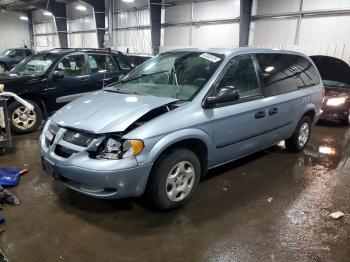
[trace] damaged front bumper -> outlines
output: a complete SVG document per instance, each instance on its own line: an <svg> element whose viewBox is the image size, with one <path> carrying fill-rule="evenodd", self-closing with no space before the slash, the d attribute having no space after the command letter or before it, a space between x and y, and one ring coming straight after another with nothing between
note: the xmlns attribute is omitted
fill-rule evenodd
<svg viewBox="0 0 350 262"><path fill-rule="evenodd" d="M58 180L64 183L67 187L87 195L98 198L111 198L109 199L132 197L137 197L143 194L152 165L153 164L139 165L136 158L120 159L116 160L100 159L92 159L85 148L79 146L68 144L62 138L67 129L60 128L55 136L49 131L46 125L40 138L40 145L42 157L43 168L46 173ZM63 147L68 153L70 149L75 151L72 155L67 155L61 152Z"/></svg>

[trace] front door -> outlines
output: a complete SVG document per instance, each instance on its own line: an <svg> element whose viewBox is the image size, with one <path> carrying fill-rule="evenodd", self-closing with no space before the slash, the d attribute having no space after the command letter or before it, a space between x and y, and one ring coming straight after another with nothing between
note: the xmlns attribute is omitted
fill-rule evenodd
<svg viewBox="0 0 350 262"><path fill-rule="evenodd" d="M240 96L238 100L228 103L216 106L213 110L214 118L214 150L213 154L214 158L211 165L215 166L238 158L254 152L258 150L259 139L263 132L263 126L266 116L266 111L262 102L263 98L262 90L258 79L257 68L256 64L250 55L242 55L233 58L228 64L222 77L214 86L214 92L218 92L221 87L232 86L238 89Z"/></svg>
<svg viewBox="0 0 350 262"><path fill-rule="evenodd" d="M45 95L47 103L48 108L48 112L54 111L60 108L64 105L83 95L93 91L88 87L88 83L90 79L90 75L87 73L87 69L84 54L80 53L81 54L76 54L68 55L61 59L58 63L53 72L58 71L64 76L56 79L52 74L48 82L48 86L45 91Z"/></svg>

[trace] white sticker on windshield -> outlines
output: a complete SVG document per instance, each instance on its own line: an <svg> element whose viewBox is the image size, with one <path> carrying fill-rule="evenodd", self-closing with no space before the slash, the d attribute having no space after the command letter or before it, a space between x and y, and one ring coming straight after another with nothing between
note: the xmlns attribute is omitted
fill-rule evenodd
<svg viewBox="0 0 350 262"><path fill-rule="evenodd" d="M206 53L204 53L200 55L200 57L208 60L214 63L215 63L221 60L220 58L213 55Z"/></svg>

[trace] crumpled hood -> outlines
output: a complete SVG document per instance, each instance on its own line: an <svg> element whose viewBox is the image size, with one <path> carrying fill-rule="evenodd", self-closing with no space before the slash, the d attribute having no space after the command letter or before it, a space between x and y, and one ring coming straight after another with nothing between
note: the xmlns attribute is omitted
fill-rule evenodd
<svg viewBox="0 0 350 262"><path fill-rule="evenodd" d="M75 100L62 108L53 115L51 119L56 123L64 127L70 127L75 129L84 130L93 133L102 133L119 132L123 131L135 121L148 112L153 109L177 100L172 98L164 98L152 96L147 96L123 94L105 91L98 91Z"/></svg>

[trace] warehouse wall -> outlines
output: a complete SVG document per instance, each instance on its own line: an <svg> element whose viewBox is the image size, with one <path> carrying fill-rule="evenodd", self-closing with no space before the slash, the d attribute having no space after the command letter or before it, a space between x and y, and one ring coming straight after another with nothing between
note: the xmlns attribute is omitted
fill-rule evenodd
<svg viewBox="0 0 350 262"><path fill-rule="evenodd" d="M97 36L96 27L96 23L92 6L77 1L66 5L67 19L68 37L68 41L69 47L76 48L90 47L91 48L98 48ZM76 10L76 5L84 5L87 9L86 11L82 11Z"/></svg>
<svg viewBox="0 0 350 262"><path fill-rule="evenodd" d="M114 16L114 28L116 29L114 33L114 44L113 42L114 49L124 52L126 52L127 47L131 53L151 53L152 51L151 39L150 20L150 14L148 9L142 9L140 10L118 11ZM125 27L134 27L127 29L122 29Z"/></svg>
<svg viewBox="0 0 350 262"><path fill-rule="evenodd" d="M28 26L28 22L18 19L23 14L16 12L0 12L0 52L8 48L18 47L22 47L25 45L30 46L30 40Z"/></svg>
<svg viewBox="0 0 350 262"><path fill-rule="evenodd" d="M300 19L299 17L287 18L265 18L252 21L249 44L253 46L266 47L270 47L295 50L303 52L309 55L320 54L334 56L350 62L350 36L349 32L350 16L349 14L325 15L319 16L303 15ZM338 0L334 1L322 0L303 0L302 5L300 0L291 0L287 1L273 0L254 0L253 5L253 15L268 15L299 12L299 8L303 12L312 12L325 10L350 9L350 0Z"/></svg>
<svg viewBox="0 0 350 262"><path fill-rule="evenodd" d="M171 49L191 46L196 47L233 47L238 46L239 40L239 24L240 23L229 21L238 17L240 12L239 7L239 0L218 0L214 1L196 2L187 4L165 7L164 12L164 30L162 36L162 49L167 50ZM220 22L213 22L216 20L223 20ZM174 24L182 23L182 25L174 25Z"/></svg>
<svg viewBox="0 0 350 262"><path fill-rule="evenodd" d="M55 20L54 16L47 16L43 15L43 10L37 10L32 12L33 27L34 41L34 49L38 51L44 50L48 50L54 48L58 48L60 47Z"/></svg>

